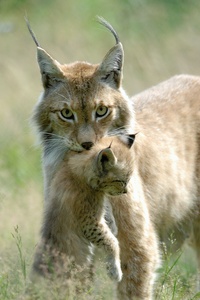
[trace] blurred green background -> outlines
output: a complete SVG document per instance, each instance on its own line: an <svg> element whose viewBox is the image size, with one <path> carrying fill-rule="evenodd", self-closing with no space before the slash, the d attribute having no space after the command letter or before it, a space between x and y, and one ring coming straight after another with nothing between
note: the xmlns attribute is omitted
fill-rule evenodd
<svg viewBox="0 0 200 300"><path fill-rule="evenodd" d="M39 71L36 60L36 48L29 34L23 16L28 16L29 20L41 46L61 63L68 63L77 60L84 60L97 64L114 44L114 38L94 20L96 15L102 16L111 23L118 32L125 51L124 86L129 95L135 94L176 74L187 73L200 75L200 0L103 0L99 1L91 0L78 1L74 0L0 0L0 143L0 273L0 299L14 299L20 288L16 289L16 282L21 286L21 277L16 241L12 234L17 225L23 244L23 254L29 267L37 240L41 217L42 205L42 172L40 164L40 150L34 146L35 138L29 123L30 116L34 105L42 89Z"/></svg>

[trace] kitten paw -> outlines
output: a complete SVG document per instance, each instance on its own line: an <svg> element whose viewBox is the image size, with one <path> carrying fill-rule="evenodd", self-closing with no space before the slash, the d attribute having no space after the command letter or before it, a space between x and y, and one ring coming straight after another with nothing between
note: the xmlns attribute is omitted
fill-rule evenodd
<svg viewBox="0 0 200 300"><path fill-rule="evenodd" d="M123 274L121 269L120 262L119 260L112 259L107 262L107 270L108 274L111 279L116 281L118 282L122 280L122 278Z"/></svg>

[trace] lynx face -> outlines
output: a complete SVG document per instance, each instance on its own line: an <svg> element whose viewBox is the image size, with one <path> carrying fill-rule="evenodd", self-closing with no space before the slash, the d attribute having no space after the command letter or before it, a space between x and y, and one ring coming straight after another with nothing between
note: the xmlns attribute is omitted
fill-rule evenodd
<svg viewBox="0 0 200 300"><path fill-rule="evenodd" d="M118 138L114 137L108 137L103 139L98 143L95 144L90 151L83 151L82 153L70 152L67 160L68 172L72 173L74 177L74 181L83 182L84 186L89 186L93 189L94 193L102 192L105 194L113 196L119 195L127 192L127 185L132 175L134 167L134 155L130 149L135 139L135 135L128 135L124 137L124 141L122 141Z"/></svg>
<svg viewBox="0 0 200 300"><path fill-rule="evenodd" d="M40 133L46 150L50 151L52 147L61 147L76 151L89 150L95 142L105 135L114 135L122 133L124 130L128 130L129 124L126 120L130 113L126 106L126 101L120 92L102 83L95 72L96 67L85 64L77 63L72 66L66 66L62 67L63 73L66 74L62 82L58 83L56 81L56 86L51 87L43 94L42 98L36 108L34 118L35 122L39 128ZM124 103L124 109L121 108L121 102ZM85 74L84 79L80 78Z"/></svg>
<svg viewBox="0 0 200 300"><path fill-rule="evenodd" d="M123 48L114 29L105 21L101 19L101 23L111 31L116 40L116 44L107 54L100 64L95 65L84 62L77 62L66 65L62 65L52 58L44 49L40 48L33 33L28 24L31 34L37 46L38 62L40 68L44 90L34 111L33 121L38 129L44 149L44 158L46 157L48 161L55 161L63 157L67 150L71 150L79 152L90 149L98 140L105 136L129 134L134 132L134 123L132 106L127 96L121 87L123 62Z"/></svg>

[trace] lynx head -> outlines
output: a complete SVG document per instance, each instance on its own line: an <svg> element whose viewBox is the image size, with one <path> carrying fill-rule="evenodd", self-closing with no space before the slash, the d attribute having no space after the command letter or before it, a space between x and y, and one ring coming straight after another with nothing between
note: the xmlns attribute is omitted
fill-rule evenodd
<svg viewBox="0 0 200 300"><path fill-rule="evenodd" d="M108 52L100 64L92 64L85 62L76 62L62 65L56 60L51 57L39 44L27 20L28 28L37 46L37 57L42 79L44 90L35 108L33 116L33 121L37 128L44 148L44 157L50 155L52 160L56 160L61 157L69 150L80 152L84 150L88 150L100 139L104 136L128 134L134 132L134 118L132 105L121 86L122 81L123 59L124 56L122 44L120 42L117 34L111 25L103 19L99 18L100 23L103 25L114 35L116 43Z"/></svg>
<svg viewBox="0 0 200 300"><path fill-rule="evenodd" d="M71 172L74 182L81 186L81 182L90 187L96 192L102 192L111 195L119 195L127 192L127 186L134 170L134 153L131 149L135 139L135 134L131 135L124 135L123 140L120 138L115 136L105 137L100 140L94 145L90 151L83 151L79 153L72 151L66 155L67 167L67 173Z"/></svg>

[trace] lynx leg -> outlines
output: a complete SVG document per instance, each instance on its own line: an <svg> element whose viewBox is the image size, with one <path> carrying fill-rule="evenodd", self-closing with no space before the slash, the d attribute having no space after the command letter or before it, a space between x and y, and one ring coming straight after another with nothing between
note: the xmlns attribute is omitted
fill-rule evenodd
<svg viewBox="0 0 200 300"><path fill-rule="evenodd" d="M118 227L118 239L120 247L120 252L121 264L123 275L122 281L118 285L118 299L123 300L132 300L130 299L139 300L148 300L152 299L153 285L155 278L155 272L159 262L159 255L156 235L151 224L147 213L143 213L139 201L136 207L133 206L133 200L127 196L122 196L124 197L110 198L113 209L114 216Z"/></svg>
<svg viewBox="0 0 200 300"><path fill-rule="evenodd" d="M109 201L106 199L104 204L105 210L104 218L106 222L106 223L110 229L112 233L116 236L118 231L115 220L113 215L112 208L112 207Z"/></svg>
<svg viewBox="0 0 200 300"><path fill-rule="evenodd" d="M197 257L198 267L197 271L198 269L197 280L197 290L199 293L200 289L200 245L197 250L196 248L197 252Z"/></svg>
<svg viewBox="0 0 200 300"><path fill-rule="evenodd" d="M32 269L32 278L37 280L37 275L47 276L52 273L58 275L68 274L70 277L69 271L75 262L77 266L78 266L85 270L88 270L88 274L84 273L84 277L90 278L89 277L91 262L92 251L91 247L86 244L82 243L82 240L80 239L65 225L67 213L66 212L65 205L61 206L60 204L55 201L52 205L52 207L49 206L45 213L44 217L43 226L41 232L41 241L39 245L36 250L35 257Z"/></svg>
<svg viewBox="0 0 200 300"><path fill-rule="evenodd" d="M107 268L108 274L112 280L113 279L119 282L122 278L122 273L120 263L120 258L119 247L118 242L116 238L112 233L106 223L100 223L96 222L92 222L91 226L88 226L88 224L84 227L83 228L83 232L86 238L97 246L99 246L103 247L105 251L108 255L107 256Z"/></svg>
<svg viewBox="0 0 200 300"><path fill-rule="evenodd" d="M200 289L200 214L199 212L199 216L197 220L195 220L195 222L193 226L193 236L192 245L196 253L197 263L197 290L199 293Z"/></svg>

